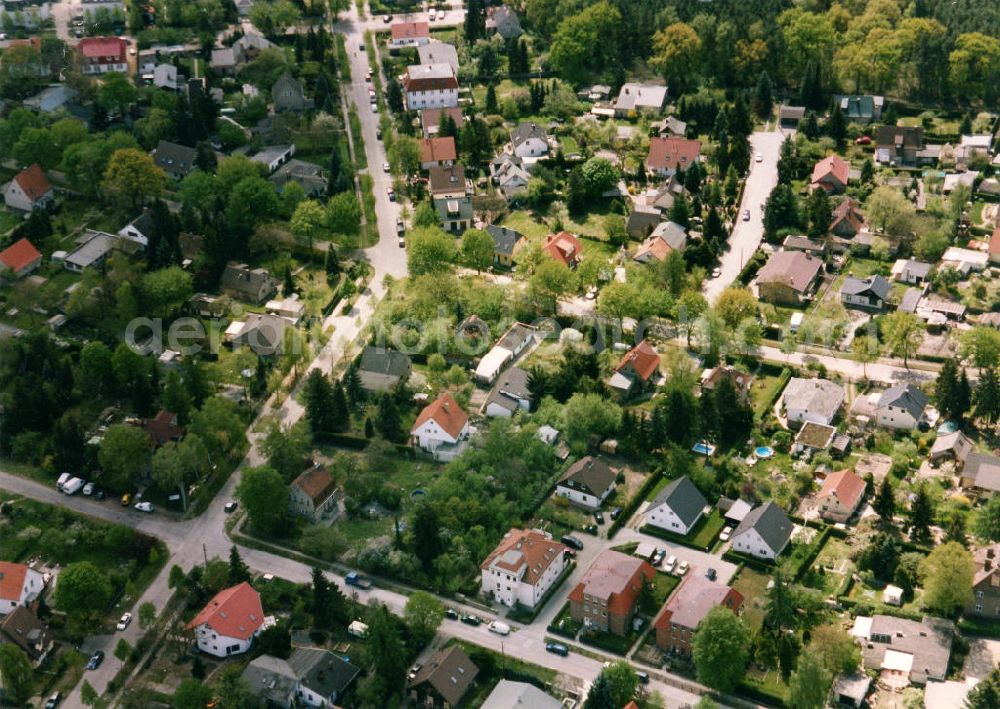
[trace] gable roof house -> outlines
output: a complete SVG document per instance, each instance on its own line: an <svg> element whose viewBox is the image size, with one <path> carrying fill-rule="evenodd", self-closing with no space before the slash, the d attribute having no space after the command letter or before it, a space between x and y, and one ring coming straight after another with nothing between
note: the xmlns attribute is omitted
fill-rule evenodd
<svg viewBox="0 0 1000 709"><path fill-rule="evenodd" d="M148 246L149 236L153 230L154 225L151 213L147 211L144 211L136 217L117 232L118 236L132 241L140 245L144 248Z"/></svg>
<svg viewBox="0 0 1000 709"><path fill-rule="evenodd" d="M4 189L4 202L8 208L25 212L30 212L36 209L46 209L54 200L54 189L39 164L33 164L14 176Z"/></svg>
<svg viewBox="0 0 1000 709"><path fill-rule="evenodd" d="M531 684L524 682L501 679L484 701L480 709L561 709L562 703L557 699Z"/></svg>
<svg viewBox="0 0 1000 709"><path fill-rule="evenodd" d="M864 225L864 215L859 211L857 202L852 198L845 198L833 210L829 231L834 234L843 238L852 238L860 232Z"/></svg>
<svg viewBox="0 0 1000 709"><path fill-rule="evenodd" d="M6 615L18 607L30 607L36 600L44 587L44 579L42 573L24 564L5 561L0 561L0 615Z"/></svg>
<svg viewBox="0 0 1000 709"><path fill-rule="evenodd" d="M440 127L442 116L446 115L450 117L458 128L461 128L463 121L463 115L462 108L456 107L441 108L435 109L433 108L420 111L420 120L423 137L431 137L438 134Z"/></svg>
<svg viewBox="0 0 1000 709"><path fill-rule="evenodd" d="M273 623L273 618L265 619L259 593L247 582L223 590L216 594L196 616L187 624L186 629L194 630L199 650L217 657L224 657L245 652L251 647L254 638L266 627Z"/></svg>
<svg viewBox="0 0 1000 709"><path fill-rule="evenodd" d="M687 475L673 481L661 490L650 503L646 513L647 523L675 534L686 535L694 528L702 517L708 502Z"/></svg>
<svg viewBox="0 0 1000 709"><path fill-rule="evenodd" d="M812 422L829 426L834 420L845 400L845 392L842 386L824 379L810 379L791 377L782 395L782 402L789 424L801 424Z"/></svg>
<svg viewBox="0 0 1000 709"><path fill-rule="evenodd" d="M35 95L23 100L22 104L27 108L44 113L51 114L73 102L78 96L78 92L65 84L56 84L48 86Z"/></svg>
<svg viewBox="0 0 1000 709"><path fill-rule="evenodd" d="M417 46L418 59L420 64L437 64L442 63L450 65L457 76L459 68L459 61L457 49L454 44L443 42L436 40Z"/></svg>
<svg viewBox="0 0 1000 709"><path fill-rule="evenodd" d="M298 183L308 197L319 197L325 195L327 186L327 175L321 167L315 164L292 158L279 167L268 179L275 187L279 193L283 192L286 185L291 182Z"/></svg>
<svg viewBox="0 0 1000 709"><path fill-rule="evenodd" d="M458 106L458 81L451 65L446 63L412 65L408 67L403 79L406 110L437 109Z"/></svg>
<svg viewBox="0 0 1000 709"><path fill-rule="evenodd" d="M412 365L410 357L404 353L395 350L371 346L366 346L361 355L358 365L358 372L363 389L370 392L385 391L389 390L408 379L412 371Z"/></svg>
<svg viewBox="0 0 1000 709"><path fill-rule="evenodd" d="M898 282L906 283L911 285L920 286L929 280L931 272L934 268L933 264L923 262L911 259L898 259L894 264L891 273L894 279Z"/></svg>
<svg viewBox="0 0 1000 709"><path fill-rule="evenodd" d="M78 60L82 73L86 75L97 75L112 72L128 73L127 53L128 43L123 37L86 37L79 41L76 48Z"/></svg>
<svg viewBox="0 0 1000 709"><path fill-rule="evenodd" d="M891 285L887 279L878 274L863 278L859 278L849 274L843 282L840 292L841 300L845 307L852 307L875 311L881 311L885 308Z"/></svg>
<svg viewBox="0 0 1000 709"><path fill-rule="evenodd" d="M523 243L523 235L519 232L506 226L489 224L483 227L493 240L494 244L494 265L508 268L514 265L516 258L516 252Z"/></svg>
<svg viewBox="0 0 1000 709"><path fill-rule="evenodd" d="M336 518L339 513L340 490L334 477L324 465L314 464L294 479L290 485L288 507L290 513L303 517L315 524L331 518Z"/></svg>
<svg viewBox="0 0 1000 709"><path fill-rule="evenodd" d="M930 401L927 395L911 383L893 385L881 394L875 408L876 421L881 426L894 429L914 430L925 419L925 413Z"/></svg>
<svg viewBox="0 0 1000 709"><path fill-rule="evenodd" d="M80 273L89 268L100 266L115 248L119 246L120 239L114 235L87 229L76 241L77 245L75 249L66 255L63 261L64 268L73 272Z"/></svg>
<svg viewBox="0 0 1000 709"><path fill-rule="evenodd" d="M779 107L779 125L783 128L796 128L805 115L807 109L803 106L794 106L781 104Z"/></svg>
<svg viewBox="0 0 1000 709"><path fill-rule="evenodd" d="M629 632L632 620L638 608L643 586L651 582L656 572L649 563L641 559L613 550L605 549L597 556L568 597L572 619L583 623L585 629L594 629L622 636Z"/></svg>
<svg viewBox="0 0 1000 709"><path fill-rule="evenodd" d="M693 637L700 623L714 607L723 606L738 614L744 601L742 594L732 588L696 575L689 575L683 578L679 586L661 609L653 621L656 645L662 650L687 656L691 653Z"/></svg>
<svg viewBox="0 0 1000 709"><path fill-rule="evenodd" d="M522 28L517 14L509 5L502 5L497 7L490 7L487 9L486 28L487 34L495 33L505 40L509 40L519 37L522 33Z"/></svg>
<svg viewBox="0 0 1000 709"><path fill-rule="evenodd" d="M645 162L647 172L668 178L679 170L686 170L694 163L700 161L701 141L675 137L652 137L650 141L649 150Z"/></svg>
<svg viewBox="0 0 1000 709"><path fill-rule="evenodd" d="M642 263L648 263L653 260L664 261L672 251L678 251L683 250L686 244L687 236L685 229L680 225L671 221L659 222L649 235L639 246L633 256L633 260Z"/></svg>
<svg viewBox="0 0 1000 709"><path fill-rule="evenodd" d="M659 115L662 111L666 102L667 94L667 87L662 85L633 83L629 82L622 85L614 107L614 114L616 118L634 118L640 114L653 115Z"/></svg>
<svg viewBox="0 0 1000 709"><path fill-rule="evenodd" d="M749 511L732 535L732 548L736 551L763 559L772 560L776 559L789 543L793 529L793 524L784 511L774 503L770 501Z"/></svg>
<svg viewBox="0 0 1000 709"><path fill-rule="evenodd" d="M238 60L247 63L256 59L264 49L273 49L278 47L272 42L254 28L245 26L243 36L236 40L232 46L236 53Z"/></svg>
<svg viewBox="0 0 1000 709"><path fill-rule="evenodd" d="M275 112L289 111L298 113L313 108L313 101L305 96L302 84L289 73L285 72L276 80L271 89L272 100Z"/></svg>
<svg viewBox="0 0 1000 709"><path fill-rule="evenodd" d="M458 456L467 447L469 438L474 429L470 426L467 414L449 393L443 392L431 403L424 408L417 417L411 430L411 440L414 445L429 453L437 460L448 461Z"/></svg>
<svg viewBox="0 0 1000 709"><path fill-rule="evenodd" d="M325 649L309 647L295 647L287 662L297 680L296 696L301 704L312 707L334 707L361 671L347 660Z"/></svg>
<svg viewBox="0 0 1000 709"><path fill-rule="evenodd" d="M534 342L535 327L515 321L497 341L495 345L481 359L475 371L475 375L478 381L485 383L493 382L502 369Z"/></svg>
<svg viewBox="0 0 1000 709"><path fill-rule="evenodd" d="M969 454L975 451L975 447L972 441L960 429L948 434L938 435L935 439L928 456L929 462L933 465L937 465L945 459L951 459L959 465L963 464Z"/></svg>
<svg viewBox="0 0 1000 709"><path fill-rule="evenodd" d="M822 257L826 252L826 242L818 239L814 239L801 235L787 235L782 243L782 249L786 251L800 251L811 254L818 257Z"/></svg>
<svg viewBox="0 0 1000 709"><path fill-rule="evenodd" d="M631 238L639 239L643 239L647 238L655 227L660 223L662 216L661 211L651 204L639 204L637 203L629 214L626 224L626 231Z"/></svg>
<svg viewBox="0 0 1000 709"><path fill-rule="evenodd" d="M233 47L215 47L211 51L209 66L210 70L215 74L223 76L231 76L235 74L242 63L237 55L237 50Z"/></svg>
<svg viewBox="0 0 1000 709"><path fill-rule="evenodd" d="M880 120L885 102L884 96L862 95L834 95L834 102L839 105L845 119L849 122L867 124Z"/></svg>
<svg viewBox="0 0 1000 709"><path fill-rule="evenodd" d="M886 615L875 615L871 617L857 616L851 633L862 642L863 665L865 669L880 671L882 682L897 687L908 684L925 684L929 680L944 680L947 674L952 644L956 631L954 622L940 618L926 617L918 621Z"/></svg>
<svg viewBox="0 0 1000 709"><path fill-rule="evenodd" d="M482 412L489 417L510 417L520 410L526 411L530 410L532 395L528 386L529 378L528 372L517 366L509 368L500 375L483 405Z"/></svg>
<svg viewBox="0 0 1000 709"><path fill-rule="evenodd" d="M557 234L549 234L546 238L542 248L545 253L569 268L575 268L581 260L582 254L582 244L576 236L563 230Z"/></svg>
<svg viewBox="0 0 1000 709"><path fill-rule="evenodd" d="M961 487L988 493L1000 492L1000 458L994 455L972 451L967 454L962 465L959 482Z"/></svg>
<svg viewBox="0 0 1000 709"><path fill-rule="evenodd" d="M456 644L443 649L434 654L409 681L407 687L407 694L414 703L424 707L458 707L478 677L479 669L469 658L461 647Z"/></svg>
<svg viewBox="0 0 1000 709"><path fill-rule="evenodd" d="M277 292L277 282L266 269L260 268L251 269L247 264L230 264L226 265L220 280L220 288L247 302L255 304L261 304Z"/></svg>
<svg viewBox="0 0 1000 709"><path fill-rule="evenodd" d="M263 654L248 663L241 675L250 692L268 707L277 707L284 709L292 707L295 702L295 696L298 684L298 680L288 661L267 654Z"/></svg>
<svg viewBox="0 0 1000 709"><path fill-rule="evenodd" d="M42 263L42 255L27 238L23 238L0 252L0 282L7 271L16 279L28 275L34 271Z"/></svg>
<svg viewBox="0 0 1000 709"><path fill-rule="evenodd" d="M182 179L195 169L196 149L164 140L160 140L153 154L155 164L169 176L178 180Z"/></svg>
<svg viewBox="0 0 1000 709"><path fill-rule="evenodd" d="M46 624L37 618L34 612L23 606L18 606L0 620L0 643L9 642L20 648L27 656L33 667L37 668L45 659L55 646L55 637Z"/></svg>
<svg viewBox="0 0 1000 709"><path fill-rule="evenodd" d="M493 183L497 185L502 196L509 201L515 200L526 192L530 177L529 171L522 158L504 151L490 161L490 172Z"/></svg>
<svg viewBox="0 0 1000 709"><path fill-rule="evenodd" d="M548 136L544 128L533 122L524 122L517 125L510 135L510 149L513 154L523 159L527 167L549 153L549 143Z"/></svg>
<svg viewBox="0 0 1000 709"><path fill-rule="evenodd" d="M426 171L433 167L445 167L453 165L457 157L455 139L450 136L444 137L424 138L420 140L421 156L421 168ZM464 196L464 183L462 193Z"/></svg>
<svg viewBox="0 0 1000 709"><path fill-rule="evenodd" d="M813 293L823 269L823 261L807 253L796 251L779 251L772 254L766 263L757 274L756 282L759 300L776 304L797 305L807 301Z"/></svg>
<svg viewBox="0 0 1000 709"><path fill-rule="evenodd" d="M443 230L455 234L460 234L472 227L474 214L471 195L467 194L458 198L450 197L446 198L438 197L433 198L432 202L437 212Z"/></svg>
<svg viewBox="0 0 1000 709"><path fill-rule="evenodd" d="M817 162L813 170L810 183L811 189L823 189L829 194L842 194L848 183L850 167L848 163L838 155L833 154Z"/></svg>
<svg viewBox="0 0 1000 709"><path fill-rule="evenodd" d="M715 389L724 379L729 381L733 388L744 402L749 401L750 389L754 379L754 375L739 370L731 366L725 365L718 365L711 369L705 369L700 376L699 386L702 391Z"/></svg>
<svg viewBox="0 0 1000 709"><path fill-rule="evenodd" d="M264 146L260 150L250 157L251 161L266 166L268 174L274 173L277 169L290 160L295 154L295 146L293 142L289 144L273 145Z"/></svg>
<svg viewBox="0 0 1000 709"><path fill-rule="evenodd" d="M391 36L387 45L391 51L407 47L416 47L430 42L430 30L428 22L400 22L391 25Z"/></svg>
<svg viewBox="0 0 1000 709"><path fill-rule="evenodd" d="M923 127L887 126L880 126L877 131L875 157L876 162L882 164L911 166L917 165L919 161L918 156L924 149Z"/></svg>
<svg viewBox="0 0 1000 709"><path fill-rule="evenodd" d="M594 509L599 508L603 502L614 489L618 473L608 465L603 459L588 455L571 465L564 473L556 485L555 494L566 498L572 502L585 508Z"/></svg>
<svg viewBox="0 0 1000 709"><path fill-rule="evenodd" d="M525 530L512 528L504 536L498 545L486 558L481 565L481 588L484 594L509 607L519 604L533 609L545 596L562 574L564 567L564 553L568 547L553 540L550 534L536 530Z"/></svg>
<svg viewBox="0 0 1000 709"><path fill-rule="evenodd" d="M179 425L179 420L176 413L162 409L152 418L142 420L141 426L150 438L150 445L155 449L163 446L170 442L177 442L184 436L184 428Z"/></svg>
<svg viewBox="0 0 1000 709"><path fill-rule="evenodd" d="M973 593L972 600L966 605L964 610L965 614L993 618L1000 616L1000 544L993 544L986 547L978 549L973 553L975 569L972 587Z"/></svg>
<svg viewBox="0 0 1000 709"><path fill-rule="evenodd" d="M428 173L428 190L432 197L451 198L462 198L470 192L465 175L465 167L460 164L454 163L446 166L430 166Z"/></svg>
<svg viewBox="0 0 1000 709"><path fill-rule="evenodd" d="M606 383L615 395L621 400L626 400L648 390L655 383L660 365L660 356L648 340L644 339L624 355L618 363Z"/></svg>
<svg viewBox="0 0 1000 709"><path fill-rule="evenodd" d="M285 344L285 333L292 325L290 319L269 313L262 314L250 312L244 320L231 322L225 332L229 342L234 350L239 348L246 347L261 357L274 357L282 352Z"/></svg>
<svg viewBox="0 0 1000 709"><path fill-rule="evenodd" d="M867 483L851 470L845 469L827 475L816 498L816 506L819 516L830 522L837 523L846 523L858 509L864 497L866 490Z"/></svg>

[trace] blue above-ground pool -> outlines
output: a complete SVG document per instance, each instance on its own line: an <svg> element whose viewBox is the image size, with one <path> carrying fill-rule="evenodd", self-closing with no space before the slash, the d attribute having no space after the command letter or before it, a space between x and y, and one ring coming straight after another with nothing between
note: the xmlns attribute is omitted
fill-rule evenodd
<svg viewBox="0 0 1000 709"><path fill-rule="evenodd" d="M714 453L715 447L714 445L704 442L699 442L693 445L691 450L696 453L708 456L712 455Z"/></svg>
<svg viewBox="0 0 1000 709"><path fill-rule="evenodd" d="M772 457L774 454L774 449L768 446L759 446L754 449L755 456L761 459L766 459Z"/></svg>
<svg viewBox="0 0 1000 709"><path fill-rule="evenodd" d="M415 499L422 496L426 495L426 490L419 488L415 488L411 493L411 498Z"/></svg>

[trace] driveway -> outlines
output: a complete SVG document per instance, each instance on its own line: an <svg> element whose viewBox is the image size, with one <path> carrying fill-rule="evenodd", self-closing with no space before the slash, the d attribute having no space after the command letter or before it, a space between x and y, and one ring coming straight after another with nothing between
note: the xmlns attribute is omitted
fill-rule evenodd
<svg viewBox="0 0 1000 709"><path fill-rule="evenodd" d="M763 160L759 164L751 158L750 169L736 222L729 240L729 250L723 252L720 261L721 275L716 278L708 278L703 285L703 293L710 304L728 286L736 280L743 267L760 245L763 235L763 211L761 207L777 184L777 165L780 155L780 148L785 135L779 130L753 133L750 138L752 156L761 153ZM746 209L750 211L750 221L742 221L742 212Z"/></svg>
<svg viewBox="0 0 1000 709"><path fill-rule="evenodd" d="M629 527L623 527L614 540L616 545L628 542L646 542L665 550L667 559L672 555L677 556L678 562L686 561L691 565L687 575L695 575L704 576L706 569L715 568L717 575L716 582L728 586L737 569L737 565L723 560L720 555L704 552L650 535L645 534ZM645 521L640 521L636 526L641 528Z"/></svg>

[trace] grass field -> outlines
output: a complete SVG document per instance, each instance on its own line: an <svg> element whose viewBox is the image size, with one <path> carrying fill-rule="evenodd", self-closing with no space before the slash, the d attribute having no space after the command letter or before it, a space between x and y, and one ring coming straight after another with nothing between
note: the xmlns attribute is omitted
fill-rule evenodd
<svg viewBox="0 0 1000 709"><path fill-rule="evenodd" d="M739 573L738 577L730 585L744 596L743 619L752 632L758 631L763 622L767 587L770 577L745 566Z"/></svg>

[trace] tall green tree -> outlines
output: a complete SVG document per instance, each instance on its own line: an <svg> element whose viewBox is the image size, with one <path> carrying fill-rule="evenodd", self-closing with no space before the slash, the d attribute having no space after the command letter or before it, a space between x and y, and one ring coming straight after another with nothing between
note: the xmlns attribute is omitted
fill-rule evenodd
<svg viewBox="0 0 1000 709"><path fill-rule="evenodd" d="M795 709L823 709L826 705L829 692L832 685L833 676L823 665L813 653L807 650L799 657L796 670L791 676L789 682L789 705Z"/></svg>
<svg viewBox="0 0 1000 709"><path fill-rule="evenodd" d="M993 425L1000 419L1000 378L995 367L988 367L981 370L979 379L973 397L975 405L976 416Z"/></svg>
<svg viewBox="0 0 1000 709"><path fill-rule="evenodd" d="M251 579L251 573L249 568L242 558L237 547L233 543L230 550L228 577L228 582L230 586L234 586Z"/></svg>
<svg viewBox="0 0 1000 709"><path fill-rule="evenodd" d="M884 523L891 524L896 508L894 493L892 485L889 481L889 477L887 475L882 481L873 502L873 508Z"/></svg>
<svg viewBox="0 0 1000 709"><path fill-rule="evenodd" d="M692 646L693 659L699 681L719 691L728 692L738 685L745 673L747 661L749 660L750 632L741 619L730 610L721 606L716 606L706 616L699 625L694 635Z"/></svg>
<svg viewBox="0 0 1000 709"><path fill-rule="evenodd" d="M919 542L926 542L930 540L930 526L933 520L933 507L926 489L926 485L921 485L918 489L910 508L908 517L911 538Z"/></svg>
<svg viewBox="0 0 1000 709"><path fill-rule="evenodd" d="M923 602L928 607L946 616L950 616L973 601L972 585L975 572L975 565L971 552L955 542L949 542L935 547L921 564L924 592Z"/></svg>
<svg viewBox="0 0 1000 709"><path fill-rule="evenodd" d="M30 660L21 648L12 643L2 643L0 647L0 679L6 700L15 706L24 706L32 694L32 686L33 670Z"/></svg>
<svg viewBox="0 0 1000 709"><path fill-rule="evenodd" d="M240 481L236 489L236 495L246 510L253 527L266 534L281 535L286 529L288 489L280 473L267 466L260 466L244 470Z"/></svg>
<svg viewBox="0 0 1000 709"><path fill-rule="evenodd" d="M431 572L434 562L444 551L444 544L441 538L440 531L441 523L436 510L430 503L424 502L417 506L412 515L412 542L413 552L421 562L425 571Z"/></svg>
<svg viewBox="0 0 1000 709"><path fill-rule="evenodd" d="M433 638L445 616L445 609L441 602L432 594L422 591L417 591L410 594L405 606L403 616L411 635L418 643L425 644L430 642Z"/></svg>

